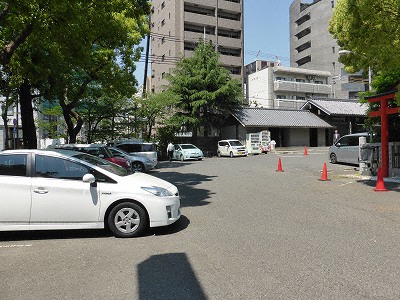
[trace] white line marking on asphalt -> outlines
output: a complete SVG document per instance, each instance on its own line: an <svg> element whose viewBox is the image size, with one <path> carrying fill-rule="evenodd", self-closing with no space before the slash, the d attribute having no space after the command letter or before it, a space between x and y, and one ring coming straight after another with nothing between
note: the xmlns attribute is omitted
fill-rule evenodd
<svg viewBox="0 0 400 300"><path fill-rule="evenodd" d="M343 186L354 183L352 181L350 182L339 185L339 186Z"/></svg>
<svg viewBox="0 0 400 300"><path fill-rule="evenodd" d="M18 245L7 245L1 246L0 244L0 248L9 248L24 247L30 247L33 245L31 244L20 245L16 244Z"/></svg>

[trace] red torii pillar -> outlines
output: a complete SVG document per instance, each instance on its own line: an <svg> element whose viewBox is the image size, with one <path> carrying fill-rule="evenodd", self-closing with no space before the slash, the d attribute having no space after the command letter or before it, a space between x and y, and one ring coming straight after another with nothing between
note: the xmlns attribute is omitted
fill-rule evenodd
<svg viewBox="0 0 400 300"><path fill-rule="evenodd" d="M388 100L395 98L395 92L389 92L391 93L382 94L370 97L367 97L369 103L373 103L380 102L380 109L376 111L371 111L369 114L370 117L381 117L381 165L382 173L383 177L388 177L389 171L389 167L388 146L389 142L388 141L388 114L395 114L400 112L400 107L396 107L392 108L388 106Z"/></svg>

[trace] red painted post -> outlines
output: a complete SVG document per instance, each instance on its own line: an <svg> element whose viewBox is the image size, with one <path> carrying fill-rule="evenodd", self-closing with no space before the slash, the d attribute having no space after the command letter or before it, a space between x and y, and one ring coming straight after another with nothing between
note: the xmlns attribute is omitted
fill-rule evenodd
<svg viewBox="0 0 400 300"><path fill-rule="evenodd" d="M380 102L380 109L377 111L371 111L369 114L370 117L381 117L381 161L382 177L388 177L389 173L389 166L388 143L388 114L394 114L399 113L400 109L399 107L392 108L388 107L388 100L395 98L395 94L393 91L392 93L377 95L378 96L367 97L369 103Z"/></svg>

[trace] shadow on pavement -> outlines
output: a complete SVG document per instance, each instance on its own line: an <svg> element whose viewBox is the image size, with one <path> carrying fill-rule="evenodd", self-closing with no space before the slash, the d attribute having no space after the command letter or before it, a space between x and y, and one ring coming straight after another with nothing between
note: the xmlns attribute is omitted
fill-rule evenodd
<svg viewBox="0 0 400 300"><path fill-rule="evenodd" d="M89 239L110 238L115 238L110 231L106 229L89 229L85 230L51 230L29 231L14 231L0 232L0 241L23 241L46 240L78 239ZM169 226L150 228L144 233L143 237L154 235L172 235L185 229L189 226L190 222L188 218L182 215L178 221Z"/></svg>
<svg viewBox="0 0 400 300"><path fill-rule="evenodd" d="M138 274L139 296L139 300L165 300L188 299L205 300L207 298L198 280L187 256L185 253L166 253L168 254L154 255L139 264L137 270Z"/></svg>
<svg viewBox="0 0 400 300"><path fill-rule="evenodd" d="M384 185L387 190L396 192L400 192L400 183L394 182L384 182ZM356 182L358 182L371 187L371 189L374 189L376 186L376 180L360 180Z"/></svg>
<svg viewBox="0 0 400 300"><path fill-rule="evenodd" d="M187 173L183 174L178 172L161 172L154 176L163 179L177 186L179 190L181 197L181 207L190 207L201 206L206 205L210 203L207 199L211 198L214 193L209 190L196 187L204 182L213 180L218 176L210 176L201 174L193 173Z"/></svg>
<svg viewBox="0 0 400 300"><path fill-rule="evenodd" d="M114 236L107 230L99 229L95 229L93 230L51 230L29 231L18 231L0 232L0 241L16 241L45 240L73 239L108 238Z"/></svg>

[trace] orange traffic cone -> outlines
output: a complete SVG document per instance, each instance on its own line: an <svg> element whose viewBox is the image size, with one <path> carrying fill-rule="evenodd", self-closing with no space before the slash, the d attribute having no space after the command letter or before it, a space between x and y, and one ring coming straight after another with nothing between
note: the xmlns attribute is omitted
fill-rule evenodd
<svg viewBox="0 0 400 300"><path fill-rule="evenodd" d="M325 162L324 164L322 174L320 179L318 180L323 181L329 181L327 174L327 167Z"/></svg>
<svg viewBox="0 0 400 300"><path fill-rule="evenodd" d="M282 168L281 158L279 158L278 161L278 167L276 171L277 172L284 172Z"/></svg>
<svg viewBox="0 0 400 300"><path fill-rule="evenodd" d="M378 169L378 170L376 186L374 190L375 191L388 191L385 187L383 177L382 170L380 166Z"/></svg>
<svg viewBox="0 0 400 300"><path fill-rule="evenodd" d="M308 147L304 146L304 155L307 156L308 155L307 148Z"/></svg>

